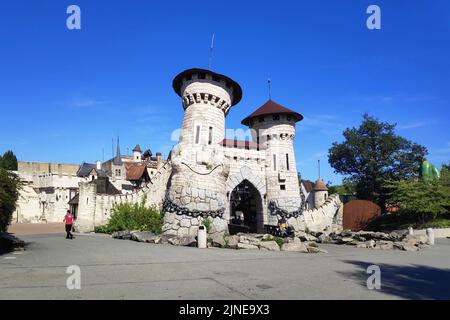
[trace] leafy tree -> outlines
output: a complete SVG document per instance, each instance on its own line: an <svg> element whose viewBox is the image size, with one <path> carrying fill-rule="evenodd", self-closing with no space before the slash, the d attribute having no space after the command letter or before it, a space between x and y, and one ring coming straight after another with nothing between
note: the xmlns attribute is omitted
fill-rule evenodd
<svg viewBox="0 0 450 320"><path fill-rule="evenodd" d="M17 171L18 167L18 162L16 157L12 151L6 151L0 158L0 167L1 167L7 170Z"/></svg>
<svg viewBox="0 0 450 320"><path fill-rule="evenodd" d="M355 192L355 187L353 183L349 179L345 179L345 177L341 185L330 185L328 186L330 195L331 194L338 194L342 196L347 195L353 195Z"/></svg>
<svg viewBox="0 0 450 320"><path fill-rule="evenodd" d="M389 182L392 189L392 195L390 202L395 205L399 206L401 214L414 214L423 222L428 219L434 219L441 215L448 213L450 206L450 196L449 171L443 168L443 174L439 180L430 181L425 179L411 179L400 181Z"/></svg>
<svg viewBox="0 0 450 320"><path fill-rule="evenodd" d="M0 168L0 232L6 232L7 228L11 221L12 215L16 207L16 203L19 195L19 191L21 184L20 178L16 175L4 169L5 168Z"/></svg>
<svg viewBox="0 0 450 320"><path fill-rule="evenodd" d="M427 153L426 148L397 135L394 132L396 124L381 122L365 113L360 127L346 129L343 133L345 141L341 143L335 142L329 150L329 162L336 172L347 176L348 180L354 184L357 198L374 201L384 208L388 195L384 187L385 181L397 181L419 176L419 169Z"/></svg>

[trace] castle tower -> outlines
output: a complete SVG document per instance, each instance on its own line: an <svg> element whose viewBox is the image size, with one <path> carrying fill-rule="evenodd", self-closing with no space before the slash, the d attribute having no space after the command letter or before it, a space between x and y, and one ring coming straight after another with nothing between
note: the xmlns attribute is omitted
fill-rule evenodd
<svg viewBox="0 0 450 320"><path fill-rule="evenodd" d="M171 151L172 169L172 175L168 192L164 206L165 218L164 232L181 236L189 234L196 235L200 217L214 217L213 231L221 232L227 230L227 221L222 218L227 201L226 192L226 182L228 175L229 167L223 154L221 143L225 137L225 118L231 107L239 102L242 96L242 89L236 82L225 76L203 69L190 69L179 74L173 81L173 87L176 93L181 97L184 114L179 144Z"/></svg>
<svg viewBox="0 0 450 320"><path fill-rule="evenodd" d="M125 166L121 158L120 146L119 142L119 138L117 138L117 144L116 155L113 160L112 167L112 176L114 180L120 180L125 179L126 175Z"/></svg>
<svg viewBox="0 0 450 320"><path fill-rule="evenodd" d="M136 162L141 162L142 158L142 151L139 144L138 143L132 151L133 151L133 161Z"/></svg>
<svg viewBox="0 0 450 320"><path fill-rule="evenodd" d="M314 190L314 198L315 208L318 208L322 206L325 202L328 197L328 189L322 179L318 179L315 183Z"/></svg>
<svg viewBox="0 0 450 320"><path fill-rule="evenodd" d="M249 126L252 132L252 138L258 144L266 144L266 172L267 200L278 208L288 212L298 211L301 207L301 201L293 143L295 135L295 126L297 122L303 120L303 115L282 106L271 100L269 100L262 106L249 116L242 121L242 124ZM272 214L271 220L275 219Z"/></svg>

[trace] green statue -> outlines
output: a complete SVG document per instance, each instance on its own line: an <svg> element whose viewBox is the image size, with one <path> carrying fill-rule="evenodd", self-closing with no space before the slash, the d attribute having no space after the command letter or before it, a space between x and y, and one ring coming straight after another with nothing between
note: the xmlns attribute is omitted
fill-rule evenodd
<svg viewBox="0 0 450 320"><path fill-rule="evenodd" d="M421 167L421 175L422 179L429 181L434 180L440 179L440 172L438 168L430 163L429 161L424 161Z"/></svg>

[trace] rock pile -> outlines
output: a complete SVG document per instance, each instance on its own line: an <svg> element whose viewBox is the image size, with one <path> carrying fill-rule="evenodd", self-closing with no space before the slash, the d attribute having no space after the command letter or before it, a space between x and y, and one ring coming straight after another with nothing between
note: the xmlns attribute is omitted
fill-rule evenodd
<svg viewBox="0 0 450 320"><path fill-rule="evenodd" d="M307 253L326 253L326 250L319 248L318 244L333 244L351 246L358 248L372 249L377 250L388 250L417 251L429 247L429 242L427 236L419 235L411 235L407 232L403 233L393 232L389 233L361 231L355 232L346 230L341 232L323 233L316 233L296 232L295 236L290 238L277 238L267 234L252 234L240 233L236 235L226 235L223 233L214 233L208 239L208 246L213 247L235 249L257 250L268 251L281 251ZM179 246L189 246L193 247L197 246L197 240L195 236L180 236L168 234L156 235L151 232L145 231L141 232L137 231L120 231L112 234L112 238L141 242L159 244L169 244Z"/></svg>
<svg viewBox="0 0 450 320"><path fill-rule="evenodd" d="M355 232L347 230L341 232L325 233L314 233L308 234L304 232L300 232L295 235L302 240L314 241L318 243L323 243L343 245L354 246L361 248L385 250L391 250L396 249L406 251L417 251L421 249L426 248L430 245L427 236L421 235L409 235L408 232L401 233L395 232L388 233L363 231Z"/></svg>

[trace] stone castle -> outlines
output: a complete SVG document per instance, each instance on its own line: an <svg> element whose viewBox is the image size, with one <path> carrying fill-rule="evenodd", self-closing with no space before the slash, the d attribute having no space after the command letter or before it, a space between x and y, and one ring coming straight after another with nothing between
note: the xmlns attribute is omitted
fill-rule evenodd
<svg viewBox="0 0 450 320"><path fill-rule="evenodd" d="M206 219L210 220L210 233L227 233L230 223L239 215L243 217L244 224L250 232L266 232L270 226L276 226L281 217L285 217L290 225L297 230L308 230L312 231L337 230L342 228L342 204L337 195L329 195L326 185L319 179L312 189L299 182L294 150L295 126L304 116L270 100L241 122L252 132L250 141L230 140L225 139L225 118L232 108L238 104L242 97L242 90L239 84L226 76L205 69L190 69L179 74L173 81L173 88L181 98L184 115L179 143L171 152L169 158L144 185L130 193L113 195L99 194L96 184L81 182L79 188L78 212L76 224L79 231L88 232L108 221L113 206L118 203L127 202L135 203L145 199L147 205L155 205L161 208L165 213L163 232L180 236L196 235L198 228Z"/></svg>

